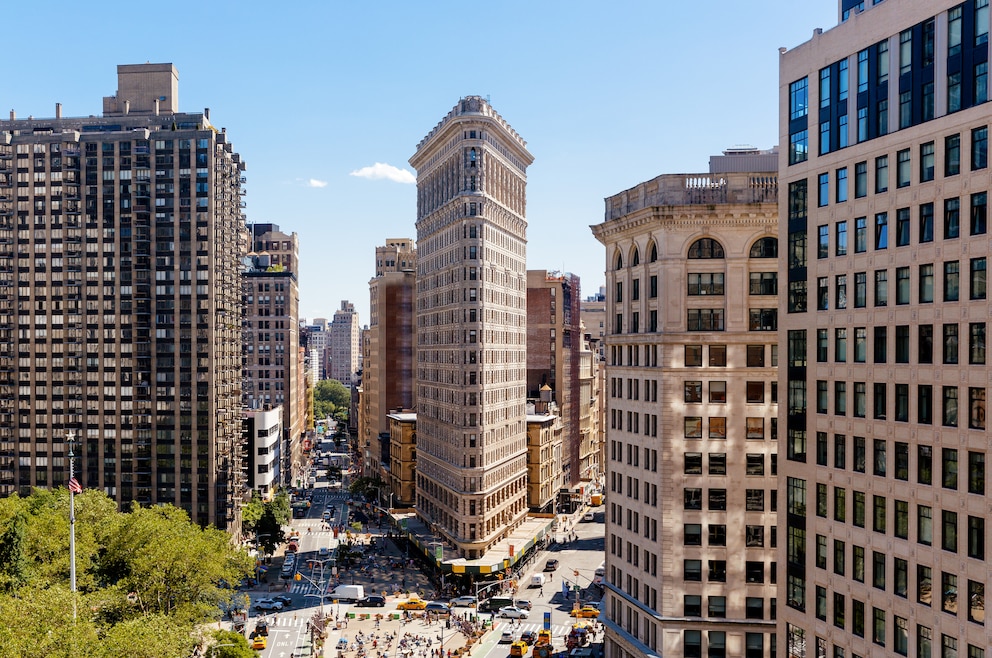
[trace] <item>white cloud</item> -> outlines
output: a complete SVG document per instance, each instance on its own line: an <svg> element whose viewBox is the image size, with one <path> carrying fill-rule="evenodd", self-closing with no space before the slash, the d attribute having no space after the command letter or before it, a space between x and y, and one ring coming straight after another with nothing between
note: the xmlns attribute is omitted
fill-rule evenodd
<svg viewBox="0 0 992 658"><path fill-rule="evenodd" d="M311 178L306 183L307 186L313 188L323 188L327 186L329 182Z"/></svg>
<svg viewBox="0 0 992 658"><path fill-rule="evenodd" d="M415 176L409 171L384 163L376 163L371 166L367 166L352 172L348 175L375 180L380 180L384 179L403 184L414 184L416 180Z"/></svg>

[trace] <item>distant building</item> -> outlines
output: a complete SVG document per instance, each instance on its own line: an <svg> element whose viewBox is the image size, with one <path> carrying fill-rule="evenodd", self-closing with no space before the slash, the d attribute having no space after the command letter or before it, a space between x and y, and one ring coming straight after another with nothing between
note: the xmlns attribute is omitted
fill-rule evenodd
<svg viewBox="0 0 992 658"><path fill-rule="evenodd" d="M0 494L29 494L34 487L63 487L68 480L67 435L73 431L81 443L75 446L77 478L84 488L103 490L122 506L134 501L146 506L172 504L187 510L194 522L240 533L240 504L248 490L243 470L241 271L248 241L241 201L244 165L223 128L214 127L209 112L179 112L177 69L168 64L118 65L117 94L103 99L103 116L65 117L57 104L54 117L0 120L0 443Z"/></svg>
<svg viewBox="0 0 992 658"><path fill-rule="evenodd" d="M243 363L244 372L243 401L247 409L262 409L278 405L283 411L283 462L281 471L285 480L279 484L290 485L294 474L298 480L303 476L303 438L306 427L306 384L304 380L304 353L299 346L299 293L297 273L290 265L297 265L298 239L296 234L281 233L277 225L254 225L256 233L255 247L268 247L272 252L252 252L246 260L246 267L242 280L245 315L243 323L244 344ZM260 227L264 227L263 240L257 232Z"/></svg>
<svg viewBox="0 0 992 658"><path fill-rule="evenodd" d="M359 448L369 469L367 474L380 476L385 480L389 466L390 426L389 413L395 410L415 408L414 380L415 368L415 339L416 251L413 239L387 239L386 244L376 248L376 275L370 282L370 322L364 347L359 419Z"/></svg>
<svg viewBox="0 0 992 658"><path fill-rule="evenodd" d="M417 414L407 411L400 411L388 415L390 422L389 436L390 440L390 464L387 481L389 485L386 495L391 495L389 503L383 502L391 507L411 507L415 504L416 494L417 452Z"/></svg>
<svg viewBox="0 0 992 658"><path fill-rule="evenodd" d="M354 383L354 377L360 368L360 328L358 315L352 303L342 300L340 309L335 312L333 320L329 327L329 339L328 348L330 355L330 367L329 378L336 380L350 388Z"/></svg>
<svg viewBox="0 0 992 658"><path fill-rule="evenodd" d="M284 414L282 409L278 406L274 408L250 409L244 412L247 440L246 452L248 465L248 485L265 500L269 500L282 484L281 469L281 449L283 433L282 419Z"/></svg>
<svg viewBox="0 0 992 658"><path fill-rule="evenodd" d="M607 331L607 326L605 296L605 287L600 287L599 293L588 297L580 304L580 317L585 333L595 340L601 361L605 361L605 338Z"/></svg>
<svg viewBox="0 0 992 658"><path fill-rule="evenodd" d="M605 221L591 228L606 250L606 390L609 397L606 474L607 519L606 540L605 652L612 658L719 655L767 657L774 646L777 593L775 571L777 477L778 338L777 329L778 188L775 168L761 172L662 175L606 199Z"/></svg>
<svg viewBox="0 0 992 658"><path fill-rule="evenodd" d="M543 270L527 270L527 394L529 399L540 399L543 386L548 386L559 411L563 429L563 443L561 461L564 485L574 485L580 482L580 407L578 400L580 386L578 377L581 345L580 312L580 284L578 276L567 273L550 272Z"/></svg>
<svg viewBox="0 0 992 658"><path fill-rule="evenodd" d="M564 425L556 405L552 400L552 389L547 385L543 385L540 392L541 398L528 402L527 428L528 450L527 458L528 474L528 507L534 512L555 514L557 510L557 499L565 479L562 465L564 448Z"/></svg>
<svg viewBox="0 0 992 658"><path fill-rule="evenodd" d="M456 546L459 555L474 560L525 519L527 512L526 370L526 169L533 160L524 141L484 98L464 97L420 143L410 162L417 171L417 425L417 513L425 523Z"/></svg>

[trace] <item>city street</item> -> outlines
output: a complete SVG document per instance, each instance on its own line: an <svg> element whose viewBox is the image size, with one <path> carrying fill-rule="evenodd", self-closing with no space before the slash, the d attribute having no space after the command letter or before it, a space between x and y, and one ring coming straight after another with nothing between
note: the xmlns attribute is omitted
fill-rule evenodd
<svg viewBox="0 0 992 658"><path fill-rule="evenodd" d="M366 523L369 534L353 533L351 539L360 549L369 537L376 543L350 567L332 567L329 558L320 558L321 548L329 556L339 543L347 541L343 531L337 539L322 517L328 507L335 510L330 523L348 525L349 509L347 488L330 488L325 469L319 469L307 517L292 520L288 532L299 532L299 546L294 573L300 574L300 580L280 578L285 544L272 559L264 581L248 592L252 602L246 629L250 636L260 618L268 623L267 647L260 654L265 658L299 658L312 655L309 621L321 611L329 617L323 656L353 658L359 655L357 641L363 639L365 654L375 658L380 651L394 656L409 655L413 658L443 644L445 651L463 646L468 636L443 620L429 623L415 611L409 620L397 604L406 600L407 589L429 602L435 589L427 575L404 555L405 544L386 539L388 527L367 519L358 511L353 520ZM503 657L509 654L510 642L500 642L504 631L510 630L516 640L526 631L537 632L547 626L552 632L554 649L561 652L575 619L569 615L579 595L583 603L600 599L601 591L593 585L596 570L604 562L604 507L598 507L593 522L581 522L582 513L561 518L555 542L529 560L520 577L515 600L530 602L528 618L519 620L495 619L495 630L484 634L471 649L473 658ZM337 585L363 585L366 595L386 595L385 607L367 608L325 599L321 595ZM279 611L258 611L254 602L278 595L289 597L290 603ZM472 608L454 608L453 613L464 620L491 620L491 615L477 612ZM534 574L545 574L544 586L529 587ZM544 571L548 559L559 560L556 571ZM407 647L399 646L406 637Z"/></svg>

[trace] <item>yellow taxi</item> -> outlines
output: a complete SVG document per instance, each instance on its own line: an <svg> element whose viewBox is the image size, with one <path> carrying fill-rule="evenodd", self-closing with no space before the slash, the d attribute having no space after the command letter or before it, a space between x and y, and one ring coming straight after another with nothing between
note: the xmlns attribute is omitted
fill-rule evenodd
<svg viewBox="0 0 992 658"><path fill-rule="evenodd" d="M509 656L515 658L522 658L526 654L528 645L523 641L517 640L512 643L510 647Z"/></svg>
<svg viewBox="0 0 992 658"><path fill-rule="evenodd" d="M596 618L600 616L600 611L598 608L591 606L584 606L578 609L573 609L570 613L571 616L579 618Z"/></svg>
<svg viewBox="0 0 992 658"><path fill-rule="evenodd" d="M426 602L420 599L414 598L399 602L397 605L397 609L402 610L422 610L426 608L427 604Z"/></svg>
<svg viewBox="0 0 992 658"><path fill-rule="evenodd" d="M265 649L267 645L267 640L266 636L262 635L257 635L252 639L251 649Z"/></svg>

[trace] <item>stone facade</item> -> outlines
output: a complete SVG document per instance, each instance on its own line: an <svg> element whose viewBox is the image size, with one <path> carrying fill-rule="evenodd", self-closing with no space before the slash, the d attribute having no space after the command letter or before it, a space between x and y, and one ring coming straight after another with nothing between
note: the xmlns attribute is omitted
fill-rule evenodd
<svg viewBox="0 0 992 658"><path fill-rule="evenodd" d="M774 563L776 479L777 335L775 331L778 210L775 173L665 175L606 199L606 221L591 228L606 248L606 389L607 404L606 451L606 655L612 658L694 654L698 636L712 637L714 651L722 640L728 656L742 656L746 638L758 637L766 649L771 645L776 596Z"/></svg>
<svg viewBox="0 0 992 658"><path fill-rule="evenodd" d="M482 97L464 97L418 146L410 162L417 171L417 391L418 432L417 513L431 528L456 545L460 556L475 559L523 521L527 513L526 426L526 259L525 241L526 169L533 160L522 139Z"/></svg>

